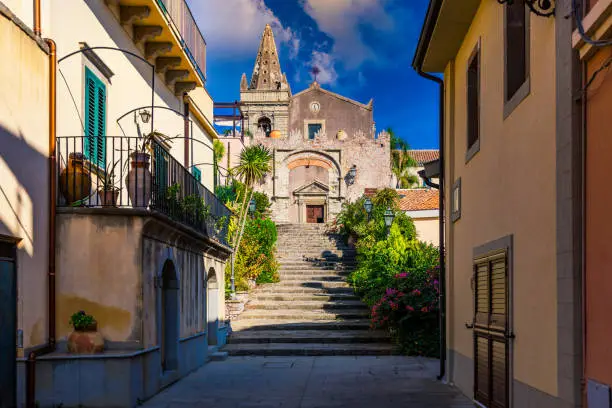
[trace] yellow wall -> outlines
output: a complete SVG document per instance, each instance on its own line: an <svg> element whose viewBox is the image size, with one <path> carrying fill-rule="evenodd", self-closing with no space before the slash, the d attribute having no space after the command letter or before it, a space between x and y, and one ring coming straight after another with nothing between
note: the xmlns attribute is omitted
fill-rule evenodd
<svg viewBox="0 0 612 408"><path fill-rule="evenodd" d="M434 217L430 218L412 218L417 232L417 236L418 240L429 243L435 246L439 246L439 221L438 217Z"/></svg>
<svg viewBox="0 0 612 408"><path fill-rule="evenodd" d="M0 54L5 62L0 65L0 76L3 84L0 88L0 234L20 239L17 262L19 299L18 304L18 328L23 330L24 347L30 347L45 343L47 338L46 290L48 234L48 137L48 118L49 78L48 56L31 37L13 22L0 15Z"/></svg>
<svg viewBox="0 0 612 408"><path fill-rule="evenodd" d="M507 119L503 119L504 95L504 66L503 21L504 7L495 2L483 1L454 61L448 65L445 73L446 91L448 159L446 168L447 186L446 206L450 209L449 197L453 183L460 177L462 185L462 212L460 220L448 223L449 251L449 347L465 356L473 357L472 331L465 329L465 323L473 320L473 299L470 284L474 248L510 234L514 235L513 315L516 338L513 343L513 373L515 379L552 395L557 395L557 348L555 190L555 63L555 20L531 16L531 70L531 93ZM479 39L481 43L481 113L480 150L466 165L466 76L467 62ZM467 379L453 378L458 383Z"/></svg>

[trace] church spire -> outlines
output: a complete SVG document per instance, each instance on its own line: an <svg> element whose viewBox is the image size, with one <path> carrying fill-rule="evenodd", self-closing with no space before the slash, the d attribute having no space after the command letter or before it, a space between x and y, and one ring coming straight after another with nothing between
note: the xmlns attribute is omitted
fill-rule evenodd
<svg viewBox="0 0 612 408"><path fill-rule="evenodd" d="M250 84L249 89L254 90L268 90L285 89L287 80L283 80L283 76L281 72L280 63L272 29L268 23L264 30L257 56Z"/></svg>

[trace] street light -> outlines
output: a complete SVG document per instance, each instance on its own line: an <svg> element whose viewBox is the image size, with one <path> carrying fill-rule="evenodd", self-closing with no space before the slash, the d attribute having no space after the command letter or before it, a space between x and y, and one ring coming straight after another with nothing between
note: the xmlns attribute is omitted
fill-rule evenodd
<svg viewBox="0 0 612 408"><path fill-rule="evenodd" d="M387 235L389 234L391 225L392 225L395 217L395 215L391 208L387 208L387 209L384 214L384 219L385 225L387 229Z"/></svg>
<svg viewBox="0 0 612 408"><path fill-rule="evenodd" d="M368 217L368 222L370 219L370 217L373 206L372 202L370 198L366 198L364 202L364 207Z"/></svg>
<svg viewBox="0 0 612 408"><path fill-rule="evenodd" d="M255 199L251 199L249 203L249 213L253 214L255 212L256 208L256 203Z"/></svg>
<svg viewBox="0 0 612 408"><path fill-rule="evenodd" d="M148 123L151 118L151 114L148 110L144 109L139 112L139 114L141 119L144 124Z"/></svg>
<svg viewBox="0 0 612 408"><path fill-rule="evenodd" d="M352 165L347 174L346 179L347 184L350 185L354 184L356 178L357 170L356 165Z"/></svg>

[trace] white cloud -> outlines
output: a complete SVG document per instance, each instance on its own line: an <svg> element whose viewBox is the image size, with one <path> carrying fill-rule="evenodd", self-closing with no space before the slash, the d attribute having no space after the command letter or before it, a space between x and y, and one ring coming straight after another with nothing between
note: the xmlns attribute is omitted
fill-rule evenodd
<svg viewBox="0 0 612 408"><path fill-rule="evenodd" d="M319 69L319 73L317 75L317 81L321 84L327 84L334 85L338 77L338 75L335 66L335 59L331 54L320 51L313 51L311 60L310 65L314 67L315 66Z"/></svg>
<svg viewBox="0 0 612 408"><path fill-rule="evenodd" d="M307 14L316 21L319 29L334 40L332 52L337 58L342 60L346 68L356 68L365 61L376 59L376 53L362 39L360 26L379 31L390 31L394 29L394 20L385 9L386 0L301 0L302 7Z"/></svg>
<svg viewBox="0 0 612 408"><path fill-rule="evenodd" d="M200 28L207 42L208 54L215 58L226 58L255 57L265 25L270 24L274 31L278 48L282 44L287 46L289 50L289 58L296 58L299 50L300 40L293 30L284 27L278 18L265 4L263 0L188 0L189 5Z"/></svg>

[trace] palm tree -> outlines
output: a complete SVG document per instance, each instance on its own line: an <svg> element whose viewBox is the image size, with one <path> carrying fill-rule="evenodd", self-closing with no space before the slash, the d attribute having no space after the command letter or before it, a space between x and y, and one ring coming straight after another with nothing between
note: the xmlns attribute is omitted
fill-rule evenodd
<svg viewBox="0 0 612 408"><path fill-rule="evenodd" d="M392 128L386 129L390 136L391 150L391 169L396 178L396 188L409 188L413 185L418 183L418 177L409 173L409 169L418 166L418 163L408 154L409 144L402 139L396 136Z"/></svg>
<svg viewBox="0 0 612 408"><path fill-rule="evenodd" d="M218 183L219 177L219 164L225 154L225 146L219 139L215 139L213 143L213 165L214 177L215 183Z"/></svg>
<svg viewBox="0 0 612 408"><path fill-rule="evenodd" d="M244 184L245 188L243 194L243 198L242 205L240 209L239 222L241 226L234 247L236 251L239 247L246 222L246 217L248 213L248 204L252 198L254 190L253 188L255 183L264 179L267 174L270 170L270 162L272 157L269 149L262 145L255 145L244 148L241 152L238 165L232 171L235 176ZM232 261L235 262L235 256ZM247 202L247 196L249 197Z"/></svg>

